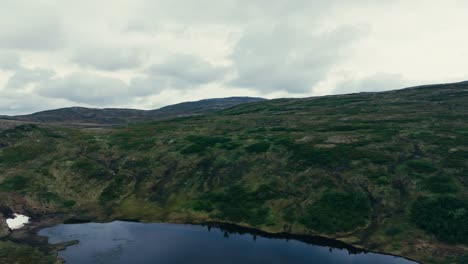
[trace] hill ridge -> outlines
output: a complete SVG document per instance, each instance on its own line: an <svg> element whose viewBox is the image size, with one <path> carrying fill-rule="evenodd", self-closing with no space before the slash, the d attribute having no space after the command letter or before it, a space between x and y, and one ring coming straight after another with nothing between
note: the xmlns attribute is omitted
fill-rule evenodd
<svg viewBox="0 0 468 264"><path fill-rule="evenodd" d="M29 122L46 123L77 124L90 125L88 124L101 125L121 125L131 123L153 121L161 120L184 116L198 115L228 108L240 104L261 101L267 99L255 97L227 97L225 98L213 98L194 101L184 102L159 108L160 109L145 110L126 108L92 108L77 106L67 107L41 111L26 115L6 116L0 116L0 119Z"/></svg>

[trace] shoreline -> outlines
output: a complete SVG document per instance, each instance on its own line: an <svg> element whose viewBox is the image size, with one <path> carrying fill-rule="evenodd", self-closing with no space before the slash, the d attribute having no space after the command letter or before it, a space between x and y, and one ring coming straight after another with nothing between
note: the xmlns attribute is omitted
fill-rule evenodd
<svg viewBox="0 0 468 264"><path fill-rule="evenodd" d="M299 241L307 244L339 249L342 250L347 250L350 255L362 254L366 254L370 253L393 257L400 258L419 264L423 263L414 259L407 257L394 254L370 250L344 242L338 239L330 238L325 236L317 235L296 234L285 232L270 232L257 228L221 221L206 221L194 222L172 221L152 221L150 222L139 219L127 219L117 218L108 220L100 221L96 219L90 219L70 218L64 221L47 224L42 224L33 227L30 231L34 233L34 236L45 238L48 247L60 247L55 250L57 260L60 260L58 253L67 249L67 247L75 245L79 243L79 241L69 241L57 244L50 244L47 237L39 235L38 232L42 229L62 224L67 225L78 224L95 223L104 224L118 221L123 222L129 222L145 224L173 224L199 226L206 227L209 229L216 228L223 232L227 232L229 234L250 234L254 236L258 236L270 239L282 239Z"/></svg>

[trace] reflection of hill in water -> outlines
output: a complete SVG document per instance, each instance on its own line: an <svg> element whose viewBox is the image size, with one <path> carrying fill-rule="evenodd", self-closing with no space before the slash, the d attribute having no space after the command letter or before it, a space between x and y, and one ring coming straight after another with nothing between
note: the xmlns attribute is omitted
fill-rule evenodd
<svg viewBox="0 0 468 264"><path fill-rule="evenodd" d="M70 247L59 254L69 263L110 263L114 264L133 263L145 264L150 263L214 263L344 263L361 263L404 264L413 262L404 259L391 256L372 253L365 253L343 243L317 237L295 236L283 234L270 234L252 229L230 225L211 223L204 226L169 224L125 222L117 221L103 224L90 223L61 225L41 230L40 235L48 236L51 243L57 243L72 239L81 240L79 244Z"/></svg>

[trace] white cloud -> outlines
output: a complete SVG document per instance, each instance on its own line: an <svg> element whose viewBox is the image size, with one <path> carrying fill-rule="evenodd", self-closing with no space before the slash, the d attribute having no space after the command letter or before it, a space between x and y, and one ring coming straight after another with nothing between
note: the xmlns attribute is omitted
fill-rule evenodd
<svg viewBox="0 0 468 264"><path fill-rule="evenodd" d="M401 75L397 74L380 73L376 73L376 74L359 79L348 79L344 81L338 83L333 93L340 94L352 93L363 92L377 92L396 89L403 88L406 82Z"/></svg>
<svg viewBox="0 0 468 264"><path fill-rule="evenodd" d="M124 48L102 47L98 48L88 48L80 49L76 50L72 56L71 61L81 66L94 68L99 70L110 71L116 71L126 69L139 68L144 62L144 58L143 53L135 49L128 48Z"/></svg>
<svg viewBox="0 0 468 264"><path fill-rule="evenodd" d="M0 10L0 49L44 50L48 50L60 48L64 45L64 38L61 21L54 9L52 5L45 4L38 1L33 2L20 0L16 1L6 0L2 2L2 7Z"/></svg>
<svg viewBox="0 0 468 264"><path fill-rule="evenodd" d="M0 113L26 113L32 110L72 105L152 108L170 103L224 95L287 96L307 96L400 88L409 85L468 80L468 38L466 32L468 5L464 0L417 0L413 1L395 0L376 1L366 0L297 1L275 0L242 1L236 0L131 0L100 1L42 0L38 1L16 0L3 0L0 12Z"/></svg>
<svg viewBox="0 0 468 264"><path fill-rule="evenodd" d="M336 29L330 32L315 34L311 29L285 24L274 24L272 28L265 28L249 31L241 38L232 55L232 59L237 75L231 85L249 88L267 92L282 90L292 93L303 93L312 92L312 87L321 80L335 64L339 63L351 43L365 34L366 29L358 26L348 26Z"/></svg>
<svg viewBox="0 0 468 264"><path fill-rule="evenodd" d="M39 84L35 89L40 96L51 98L65 99L72 102L93 105L97 105L108 106L114 104L123 104L135 97L140 96L148 96L159 90L155 89L148 89L148 87L131 87L121 80L114 78L85 73L84 72L46 80Z"/></svg>
<svg viewBox="0 0 468 264"><path fill-rule="evenodd" d="M186 55L171 55L169 59L161 63L156 64L152 66L147 70L147 74L153 78L156 77L163 80L167 85L165 88L181 89L192 88L197 86L222 80L227 71L227 67L213 65L207 61L201 59L194 56Z"/></svg>
<svg viewBox="0 0 468 264"><path fill-rule="evenodd" d="M4 52L0 51L0 70L12 70L17 69L20 65L19 57L16 53L10 52Z"/></svg>
<svg viewBox="0 0 468 264"><path fill-rule="evenodd" d="M27 85L31 84L35 84L44 82L50 79L50 78L56 74L52 70L46 69L31 69L19 67L9 79L6 85L6 89L21 89L26 88Z"/></svg>

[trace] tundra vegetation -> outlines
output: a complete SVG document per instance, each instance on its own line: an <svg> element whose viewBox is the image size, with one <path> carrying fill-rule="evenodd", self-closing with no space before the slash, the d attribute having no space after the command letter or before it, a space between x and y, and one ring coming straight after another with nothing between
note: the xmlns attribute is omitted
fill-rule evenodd
<svg viewBox="0 0 468 264"><path fill-rule="evenodd" d="M20 197L0 199L0 206L7 207L19 204L33 213L36 221L52 216L103 221L118 219L189 223L217 221L258 228L266 231L327 236L370 250L400 255L428 263L461 263L468 258L468 83L429 86L377 93L366 93L298 99L281 99L237 105L231 108L203 115L155 122L133 124L126 127L92 129L26 124L0 131L0 197ZM51 251L39 245L15 241L14 235L0 240L0 262L17 263L52 263Z"/></svg>

